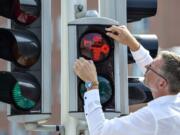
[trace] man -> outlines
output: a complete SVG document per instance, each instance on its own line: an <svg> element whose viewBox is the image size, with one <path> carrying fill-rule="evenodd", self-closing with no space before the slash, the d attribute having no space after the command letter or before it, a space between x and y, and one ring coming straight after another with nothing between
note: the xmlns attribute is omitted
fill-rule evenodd
<svg viewBox="0 0 180 135"><path fill-rule="evenodd" d="M90 133L90 135L180 135L180 56L170 52L163 52L159 55L153 60L149 54L149 52L141 46L139 42L135 39L125 26L113 26L107 29L107 35L112 38L123 44L126 44L130 49L136 62L139 66L145 75L144 76L145 78L144 83L151 89L154 99L153 101L149 102L147 106L129 115L120 118L116 118L109 120L105 119L104 114L101 108L98 87L97 73L93 61L88 61L83 58L76 60L74 67L75 72L83 81L93 83L92 87L88 88L86 93L84 97L85 105L84 110L85 108L86 117Z"/></svg>

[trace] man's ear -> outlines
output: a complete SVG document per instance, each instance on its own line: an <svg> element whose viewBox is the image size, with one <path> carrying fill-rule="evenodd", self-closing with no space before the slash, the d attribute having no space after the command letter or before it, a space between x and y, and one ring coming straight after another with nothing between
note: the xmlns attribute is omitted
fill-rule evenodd
<svg viewBox="0 0 180 135"><path fill-rule="evenodd" d="M159 80L160 82L159 83L159 87L160 89L164 89L167 85L167 81L163 79Z"/></svg>

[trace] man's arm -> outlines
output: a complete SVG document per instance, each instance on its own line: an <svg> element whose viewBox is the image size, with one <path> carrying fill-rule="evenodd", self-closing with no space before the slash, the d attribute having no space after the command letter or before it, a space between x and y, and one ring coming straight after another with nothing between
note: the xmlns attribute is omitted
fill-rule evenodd
<svg viewBox="0 0 180 135"><path fill-rule="evenodd" d="M137 64L140 68L143 73L145 73L145 66L149 64L153 61L152 57L149 55L149 51L146 50L135 38L130 32L127 28L126 26L113 26L109 28L106 28L107 33L106 34L110 37L119 42L122 44L127 45L130 49L133 56Z"/></svg>
<svg viewBox="0 0 180 135"><path fill-rule="evenodd" d="M94 90L86 92L84 97L85 107L84 105L85 113L86 117L90 134L91 135L154 135L155 129L155 121L153 116L150 110L146 107L138 111L127 116L124 116L120 118L116 118L109 120L105 119L100 102L99 95L99 91L96 89L94 89Z"/></svg>
<svg viewBox="0 0 180 135"><path fill-rule="evenodd" d="M90 135L117 135L115 134L122 135L153 135L153 134L155 127L155 121L153 118L153 116L147 107L140 110L128 116L127 116L120 118L115 118L111 120L109 120L105 119L100 102L100 99L98 87L97 85L96 88L89 89L85 94L84 98L85 104L84 108L89 130L90 131ZM94 63L88 61L83 58L79 58L75 63L74 68L75 72L82 80L87 81L97 81L97 75Z"/></svg>
<svg viewBox="0 0 180 135"><path fill-rule="evenodd" d="M144 74L146 70L145 66L151 63L153 60L149 53L149 51L145 49L141 44L140 47L137 51L133 52L135 51L131 51L132 54L134 59L135 59L136 63L139 67L143 73Z"/></svg>

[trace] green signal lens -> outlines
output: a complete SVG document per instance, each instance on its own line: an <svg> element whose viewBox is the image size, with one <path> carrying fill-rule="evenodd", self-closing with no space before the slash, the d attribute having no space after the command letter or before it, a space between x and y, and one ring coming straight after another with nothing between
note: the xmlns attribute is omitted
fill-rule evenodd
<svg viewBox="0 0 180 135"><path fill-rule="evenodd" d="M112 90L113 92L110 81L103 77L99 76L98 79L99 83L100 97L101 103L103 104L107 102L111 99L112 95Z"/></svg>
<svg viewBox="0 0 180 135"><path fill-rule="evenodd" d="M36 103L35 105L35 102L30 99L27 98L22 95L21 90L21 89L18 83L16 83L12 92L13 98L16 106L22 109L28 110L34 107L35 107Z"/></svg>
<svg viewBox="0 0 180 135"><path fill-rule="evenodd" d="M98 76L99 85L99 89L100 97L101 104L104 104L108 102L111 98L113 94L113 91L110 81L104 77ZM83 98L84 94L86 91L85 84L83 83L81 83L79 89L79 93L80 91L81 98Z"/></svg>

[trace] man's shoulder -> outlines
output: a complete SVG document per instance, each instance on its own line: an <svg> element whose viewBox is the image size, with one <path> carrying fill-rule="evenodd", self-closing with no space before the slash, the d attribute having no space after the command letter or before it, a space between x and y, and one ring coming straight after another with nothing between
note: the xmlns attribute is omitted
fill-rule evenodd
<svg viewBox="0 0 180 135"><path fill-rule="evenodd" d="M180 114L180 100L177 101L177 95L173 95L171 96L172 95L168 96L161 97L150 102L149 102L147 106L148 108L152 113L156 119L162 119L166 118L171 117L178 114L179 116Z"/></svg>

